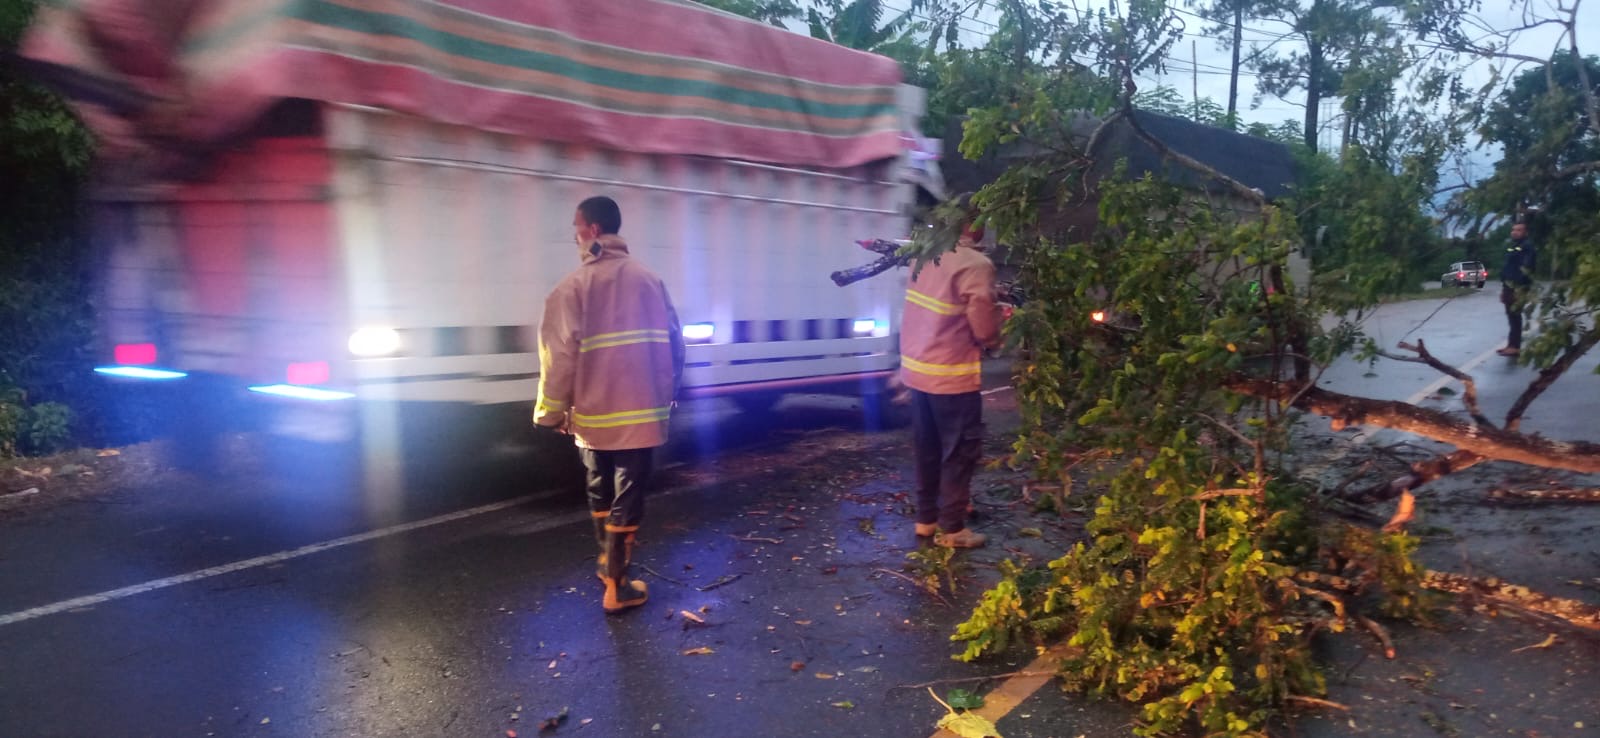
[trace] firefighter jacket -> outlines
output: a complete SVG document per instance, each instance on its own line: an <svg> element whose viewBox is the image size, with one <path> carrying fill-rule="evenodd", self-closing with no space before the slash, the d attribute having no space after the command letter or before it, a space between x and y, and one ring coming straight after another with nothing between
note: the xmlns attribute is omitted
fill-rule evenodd
<svg viewBox="0 0 1600 738"><path fill-rule="evenodd" d="M678 319L662 280L630 256L626 242L614 235L605 235L583 254L583 264L562 280L546 299L539 337L540 381L534 421L541 426L569 427L580 447L598 450L630 450L656 447L666 443L668 418L681 380L684 350Z"/></svg>
<svg viewBox="0 0 1600 738"><path fill-rule="evenodd" d="M981 361L983 349L998 346L1000 317L996 302L995 268L989 259L964 239L954 251L941 255L936 262L926 264L914 276L907 290L901 329L901 373L905 386L931 394L959 394L978 391L981 385Z"/></svg>

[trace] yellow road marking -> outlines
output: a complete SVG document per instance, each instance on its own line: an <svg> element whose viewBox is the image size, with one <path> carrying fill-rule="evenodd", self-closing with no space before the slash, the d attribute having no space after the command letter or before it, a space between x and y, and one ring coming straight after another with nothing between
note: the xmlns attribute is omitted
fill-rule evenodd
<svg viewBox="0 0 1600 738"><path fill-rule="evenodd" d="M1060 660L1077 649L1063 642L1048 648L1015 676L1008 679L995 689L984 695L984 706L972 712L996 724L1003 718L1055 677ZM960 738L956 733L941 729L932 734L929 738Z"/></svg>

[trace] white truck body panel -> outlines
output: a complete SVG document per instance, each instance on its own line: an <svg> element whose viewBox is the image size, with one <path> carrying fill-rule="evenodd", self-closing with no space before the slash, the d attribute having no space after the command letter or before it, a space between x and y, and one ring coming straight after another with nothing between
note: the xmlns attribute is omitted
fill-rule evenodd
<svg viewBox="0 0 1600 738"><path fill-rule="evenodd" d="M912 187L887 179L894 171L817 172L703 158L630 154L480 132L374 110L341 107L329 109L327 137L334 153L335 203L341 236L350 329L378 325L400 330L405 346L396 358L351 360L358 397L484 403L530 401L535 395L537 330L546 294L579 263L570 223L577 203L589 195L608 195L619 201L632 254L664 279L683 322L715 325L712 342L688 346L685 384L691 391L728 390L732 385L843 376L891 370L898 365L895 336L904 286L903 272L840 288L831 283L828 273L860 264L868 254L853 244L856 239L905 233ZM855 336L855 321L874 320L872 335Z"/></svg>

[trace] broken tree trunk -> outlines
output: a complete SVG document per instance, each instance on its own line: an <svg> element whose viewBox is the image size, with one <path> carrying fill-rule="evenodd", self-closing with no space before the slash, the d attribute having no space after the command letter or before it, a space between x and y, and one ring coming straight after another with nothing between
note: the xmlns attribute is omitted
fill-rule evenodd
<svg viewBox="0 0 1600 738"><path fill-rule="evenodd" d="M1473 452L1459 450L1452 453L1423 460L1415 463L1410 472L1391 481L1344 495L1344 499L1359 503L1370 503L1390 500L1430 482L1482 462L1486 458Z"/></svg>
<svg viewBox="0 0 1600 738"><path fill-rule="evenodd" d="M1377 400L1342 394L1313 386L1298 387L1285 383L1239 375L1224 384L1228 390L1246 395L1291 403L1295 407L1328 417L1336 431L1351 425L1368 424L1412 433L1446 443L1489 460L1511 461L1539 467L1600 474L1600 444L1582 441L1557 441L1503 429L1487 428L1440 411L1423 408L1397 401Z"/></svg>
<svg viewBox="0 0 1600 738"><path fill-rule="evenodd" d="M1494 578L1476 578L1459 574L1429 570L1424 575L1422 581L1423 586L1434 590L1484 599L1501 606L1558 619L1587 630L1600 631L1600 608L1579 601L1545 595L1518 585L1511 585Z"/></svg>
<svg viewBox="0 0 1600 738"><path fill-rule="evenodd" d="M1587 489L1538 489L1526 490L1494 489L1488 494L1489 499L1495 501L1529 503L1600 503L1600 488L1589 488Z"/></svg>

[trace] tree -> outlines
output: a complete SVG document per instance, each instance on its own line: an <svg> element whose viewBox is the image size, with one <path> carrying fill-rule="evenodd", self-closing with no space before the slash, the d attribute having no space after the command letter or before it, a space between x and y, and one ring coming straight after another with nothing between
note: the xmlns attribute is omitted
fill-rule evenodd
<svg viewBox="0 0 1600 738"><path fill-rule="evenodd" d="M887 7L881 0L818 0L808 9L806 19L812 37L849 47L899 58L893 52L904 53L908 44L920 51L921 47L914 42L914 35L923 28L914 17L925 6L925 0L912 0L909 7L886 19Z"/></svg>
<svg viewBox="0 0 1600 738"><path fill-rule="evenodd" d="M1192 101L1185 100L1180 92L1172 87L1163 85L1151 90L1142 90L1135 95L1133 101L1134 107L1171 116L1185 118L1196 122L1223 128L1233 128L1234 115L1208 97Z"/></svg>
<svg viewBox="0 0 1600 738"><path fill-rule="evenodd" d="M1278 7L1277 0L1215 0L1201 7L1201 15L1214 24L1206 29L1210 33L1228 33L1230 40L1227 45L1231 53L1229 88L1226 111L1229 120L1238 121L1237 109L1239 78L1244 65L1242 54L1244 43L1243 33L1246 20L1269 14Z"/></svg>
<svg viewBox="0 0 1600 738"><path fill-rule="evenodd" d="M1276 18L1289 27L1290 34L1302 43L1303 48L1287 52L1265 51L1256 58L1255 66L1260 74L1259 87L1263 93L1287 99L1296 91L1302 91L1305 110L1303 129L1306 147L1316 150L1321 129L1320 114L1322 101L1341 92L1348 70L1373 48L1393 41L1393 30L1373 4L1344 0L1292 0L1271 8Z"/></svg>
<svg viewBox="0 0 1600 738"><path fill-rule="evenodd" d="M65 401L82 410L87 404L87 346L92 322L86 300L85 254L72 237L76 212L74 203L93 150L88 133L56 95L29 81L8 61L35 10L34 0L0 0L0 171L7 172L0 185L0 291L0 403L0 458L14 452L49 451L67 440L69 415Z"/></svg>
<svg viewBox="0 0 1600 738"><path fill-rule="evenodd" d="M728 12L758 20L775 26L784 27L788 21L801 19L805 13L798 3L793 0L695 0L702 4Z"/></svg>
<svg viewBox="0 0 1600 738"><path fill-rule="evenodd" d="M1422 587L1450 589L1451 576L1424 572L1412 561L1404 514L1378 530L1341 521L1278 460L1292 450L1293 422L1303 413L1328 417L1334 430L1358 423L1394 428L1451 444L1455 451L1417 463L1406 476L1353 490L1358 500L1408 496L1434 479L1490 458L1578 472L1600 471L1600 443L1550 440L1517 430L1525 406L1596 341L1591 312L1564 307L1565 327L1545 321L1552 352L1533 359L1547 369L1503 419L1489 419L1478 408L1471 378L1434 358L1423 339L1390 349L1364 336L1360 317L1389 288L1407 260L1438 244L1428 212L1445 152L1460 139L1461 118L1433 119L1393 91L1399 55L1372 62L1353 53L1375 49L1390 30L1363 9L1321 1L1297 12L1320 49L1283 66L1284 77L1316 95L1354 88L1362 93L1345 149L1334 157L1308 156L1310 175L1293 202L1277 203L1142 132L1134 115L1141 72L1165 64L1175 20L1160 0L1135 0L1084 16L1035 8L1025 24L1038 47L1018 60L1004 99L971 112L960 150L971 159L998 144L1024 140L1033 154L974 195L941 211L945 226L918 233L918 259L932 258L953 243L958 223L981 216L1018 258L1029 300L1006 328L1020 355L1015 384L1024 420L1010 462L1032 472L1042 486L1095 489L1089 537L1041 570L1010 566L955 635L974 659L1021 639L1066 638L1078 650L1060 666L1067 686L1144 703L1140 735L1196 729L1207 735L1255 735L1276 709L1315 697L1323 686L1309 645L1313 634L1357 625L1385 637L1367 612L1426 619L1430 602ZM1463 382L1466 416L1341 393L1319 386L1321 371L1341 356L1426 363ZM1154 179L1093 178L1095 145L1112 125L1125 125L1169 160L1203 175L1210 187L1182 189ZM1287 254L1318 237L1342 249L1306 292L1284 275ZM1099 203L1098 231L1085 239L1046 216L1053 206L1088 199ZM1371 25L1338 29L1335 9ZM1458 91L1461 78L1445 73L1434 91ZM1345 79L1353 67L1370 75L1352 88ZM1103 122L1085 129L1086 110ZM1315 113L1304 131L1314 144Z"/></svg>
<svg viewBox="0 0 1600 738"><path fill-rule="evenodd" d="M1470 197L1475 214L1514 213L1530 207L1541 214L1531 222L1534 235L1545 248L1544 265L1552 276L1569 277L1575 273L1576 259L1600 234L1595 213L1600 211L1600 171L1590 166L1600 159L1600 133L1593 128L1586 110L1583 75L1590 81L1588 96L1597 93L1593 85L1600 82L1600 59L1591 56L1578 60L1570 50L1562 50L1545 65L1523 71L1484 112L1479 131L1486 142L1500 145L1504 152L1491 177L1479 184Z"/></svg>
<svg viewBox="0 0 1600 738"><path fill-rule="evenodd" d="M1564 252L1555 261L1571 267L1572 280L1551 285L1527 311L1539 322L1537 334L1525 347L1520 360L1540 369L1540 373L1515 402L1503 423L1506 429L1515 430L1528 406L1600 342L1600 324L1594 306L1600 305L1600 250L1594 237L1600 229L1600 211L1593 209L1596 172L1600 174L1600 89L1593 58L1581 52L1580 2L1550 4L1512 0L1507 17L1521 18L1519 25L1501 28L1482 16L1477 3L1470 0L1417 0L1405 9L1413 29L1435 51L1433 64L1446 69L1466 57L1526 70L1515 76L1497 75L1476 91L1458 83L1434 85L1448 90L1460 107L1457 125L1475 127L1489 140L1504 144L1508 155L1496 165L1494 175L1460 193L1457 200L1466 206L1457 211L1472 223L1468 236L1480 236L1486 225L1526 216ZM1544 56L1512 50L1529 32L1550 28L1560 30ZM1600 466L1585 458L1581 464Z"/></svg>

